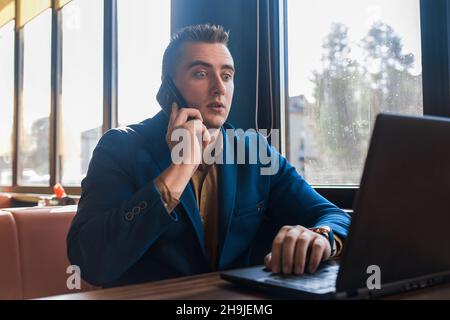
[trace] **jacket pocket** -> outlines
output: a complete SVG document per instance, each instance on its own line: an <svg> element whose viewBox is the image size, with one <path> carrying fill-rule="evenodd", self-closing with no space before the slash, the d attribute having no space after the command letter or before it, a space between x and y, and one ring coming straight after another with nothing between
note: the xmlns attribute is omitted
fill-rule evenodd
<svg viewBox="0 0 450 320"><path fill-rule="evenodd" d="M240 217L248 216L256 214L260 214L264 211L265 205L264 200L254 205L249 206L244 208L236 208L234 211L235 216Z"/></svg>

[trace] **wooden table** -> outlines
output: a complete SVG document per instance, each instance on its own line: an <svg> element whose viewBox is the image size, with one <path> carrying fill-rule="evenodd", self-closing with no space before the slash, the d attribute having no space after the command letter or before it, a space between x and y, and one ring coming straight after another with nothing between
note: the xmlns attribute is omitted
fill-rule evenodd
<svg viewBox="0 0 450 320"><path fill-rule="evenodd" d="M120 300L126 299L141 300L164 300L168 299L181 300L245 300L276 299L276 297L255 289L241 287L220 279L219 273L212 273L160 281L128 286L97 290L88 292L68 294L49 297L43 299L58 300ZM450 299L450 283L386 297L387 299Z"/></svg>

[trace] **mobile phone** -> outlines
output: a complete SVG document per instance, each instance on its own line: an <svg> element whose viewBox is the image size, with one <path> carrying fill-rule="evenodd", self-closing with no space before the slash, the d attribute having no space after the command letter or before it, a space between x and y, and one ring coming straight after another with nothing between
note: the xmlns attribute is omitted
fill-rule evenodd
<svg viewBox="0 0 450 320"><path fill-rule="evenodd" d="M167 74L163 79L163 80L156 97L158 102L161 106L163 111L170 116L172 108L172 102L176 102L179 108L184 108L188 107L185 100L179 91L176 87L173 81Z"/></svg>

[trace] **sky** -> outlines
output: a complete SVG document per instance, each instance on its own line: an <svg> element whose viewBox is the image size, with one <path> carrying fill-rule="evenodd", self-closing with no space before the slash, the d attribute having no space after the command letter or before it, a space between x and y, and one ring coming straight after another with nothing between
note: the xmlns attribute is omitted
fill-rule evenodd
<svg viewBox="0 0 450 320"><path fill-rule="evenodd" d="M380 20L392 26L396 33L402 38L404 53L413 53L415 57L415 65L411 73L416 74L421 74L420 21L420 7L419 0L317 0L313 1L299 0L288 0L287 4L288 22L288 48L289 80L289 96L303 94L312 102L312 96L313 86L310 80L313 70L320 70L321 66L322 43L324 38L330 31L332 22L340 22L349 27L349 37L353 46L363 38L374 21ZM360 58L361 54L353 49L354 58Z"/></svg>

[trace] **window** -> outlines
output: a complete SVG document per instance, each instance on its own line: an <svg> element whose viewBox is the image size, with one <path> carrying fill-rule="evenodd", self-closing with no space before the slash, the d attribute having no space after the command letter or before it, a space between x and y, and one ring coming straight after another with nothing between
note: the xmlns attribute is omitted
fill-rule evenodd
<svg viewBox="0 0 450 320"><path fill-rule="evenodd" d="M13 147L12 143L13 139L13 127L14 93L14 21L11 21L0 29L0 138L0 185L7 186L12 185L12 153Z"/></svg>
<svg viewBox="0 0 450 320"><path fill-rule="evenodd" d="M61 180L64 185L79 185L86 174L91 155L102 134L103 110L103 0L74 0L62 8L63 41L62 48L63 60L62 73L61 127L62 135L59 148L59 157L61 168Z"/></svg>
<svg viewBox="0 0 450 320"><path fill-rule="evenodd" d="M15 33L13 22L0 28L0 135L0 186L12 187L5 189L21 192L44 192L52 189L50 183L59 182L69 187L68 191L78 193L80 184L86 173L93 151L105 128L115 127L115 117L114 102L105 112L104 103L118 95L120 124L124 125L139 122L154 115L160 110L155 97L160 84L161 66L163 51L170 39L170 1L156 2L144 0L123 1L84 0L42 1L38 5L20 2L19 19L25 24L21 32ZM108 84L113 82L116 73L120 74L117 90L109 91ZM58 144L55 151L50 143L54 141L50 135L52 124L56 124L55 140ZM18 111L18 128L13 128L15 106ZM14 47L15 35L22 44L16 53ZM112 43L111 52L104 53L104 43ZM118 62L108 58L115 50L118 55ZM15 57L19 62L19 73L15 75ZM52 97L55 97L55 113L51 113ZM115 35L116 26L118 30L117 41L109 42ZM16 107L14 97L15 88L19 96ZM104 29L105 13L109 26ZM52 55L52 43L54 39L54 48L56 54ZM18 151L14 149L16 136ZM50 5L55 8L45 10ZM16 83L22 87L14 88ZM52 18L55 26L52 30ZM56 72L52 79L52 70ZM109 78L104 81L104 74ZM110 120L108 114L114 115ZM107 123L103 123L105 116Z"/></svg>
<svg viewBox="0 0 450 320"><path fill-rule="evenodd" d="M51 10L49 9L25 25L24 30L24 68L23 91L23 107L20 122L19 136L18 183L24 186L43 186L49 184L49 132L50 124L49 120L50 112L51 78Z"/></svg>
<svg viewBox="0 0 450 320"><path fill-rule="evenodd" d="M369 0L365 1L351 0L319 0L314 2L293 0L287 0L288 27L289 91L288 113L289 121L288 144L289 160L312 185L355 185L359 183L370 137L376 115L380 112L391 112L418 115L423 114L421 64L420 11L419 0Z"/></svg>
<svg viewBox="0 0 450 320"><path fill-rule="evenodd" d="M118 78L118 120L120 125L126 125L139 122L156 114L161 110L156 100L156 94L161 83L161 69L163 52L170 39L170 1L126 0L118 0Z"/></svg>

